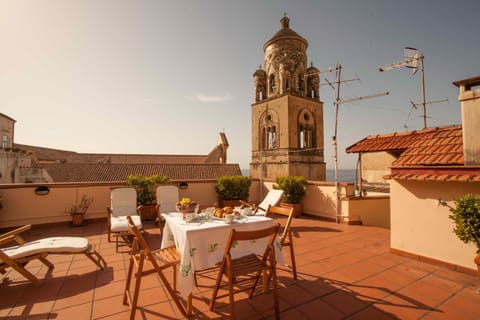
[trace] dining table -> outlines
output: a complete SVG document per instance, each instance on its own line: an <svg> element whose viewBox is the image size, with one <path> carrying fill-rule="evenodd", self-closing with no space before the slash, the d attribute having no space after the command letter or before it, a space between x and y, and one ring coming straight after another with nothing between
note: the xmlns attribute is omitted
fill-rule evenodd
<svg viewBox="0 0 480 320"><path fill-rule="evenodd" d="M181 213L175 212L161 214L165 219L165 223L162 235L162 248L175 246L181 255L181 259L177 276L177 291L191 302L191 294L195 287L195 272L212 267L223 260L226 243L232 228L238 231L248 231L268 228L276 223L273 219L260 214L248 216L244 215L238 216L234 219L233 223L229 223L224 219L202 214L197 215L192 221L186 222ZM263 254L266 248L268 237L254 241L242 241L236 244L231 252L232 258L243 256L247 254ZM278 237L275 241L275 256L278 263L284 264L284 259L282 254L281 247Z"/></svg>

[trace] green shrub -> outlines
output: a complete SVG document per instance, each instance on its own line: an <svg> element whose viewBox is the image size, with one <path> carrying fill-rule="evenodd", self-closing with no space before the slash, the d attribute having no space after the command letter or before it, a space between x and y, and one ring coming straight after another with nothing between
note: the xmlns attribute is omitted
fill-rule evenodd
<svg viewBox="0 0 480 320"><path fill-rule="evenodd" d="M129 175L127 179L127 185L135 187L137 191L137 205L152 205L156 203L156 186L162 184L166 184L170 182L170 178L166 176L153 175L149 176L137 175Z"/></svg>
<svg viewBox="0 0 480 320"><path fill-rule="evenodd" d="M473 243L477 248L477 253L480 254L480 196L478 195L467 194L467 195L462 196L455 200L455 207L450 209L451 213L448 217L455 222L454 232L462 242L467 243Z"/></svg>
<svg viewBox="0 0 480 320"><path fill-rule="evenodd" d="M219 200L241 200L248 199L249 195L249 191L251 183L251 178L246 176L237 175L235 176L222 176L218 178L215 185L215 189L217 193Z"/></svg>
<svg viewBox="0 0 480 320"><path fill-rule="evenodd" d="M302 176L285 176L283 177L277 177L275 181L276 182L273 186L274 189L281 189L284 191L283 202L291 204L300 204L305 194L306 190L306 179Z"/></svg>

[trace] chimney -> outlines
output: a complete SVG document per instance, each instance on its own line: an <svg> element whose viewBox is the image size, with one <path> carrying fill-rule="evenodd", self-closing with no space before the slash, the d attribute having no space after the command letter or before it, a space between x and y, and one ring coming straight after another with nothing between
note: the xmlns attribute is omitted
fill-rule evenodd
<svg viewBox="0 0 480 320"><path fill-rule="evenodd" d="M453 84L459 88L459 95L458 99L461 105L462 127L463 143L464 165L480 165L480 76L474 77L454 82Z"/></svg>

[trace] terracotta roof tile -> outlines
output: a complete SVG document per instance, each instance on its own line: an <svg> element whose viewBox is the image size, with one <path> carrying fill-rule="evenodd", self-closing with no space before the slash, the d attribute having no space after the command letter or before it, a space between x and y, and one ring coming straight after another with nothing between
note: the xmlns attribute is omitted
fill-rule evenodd
<svg viewBox="0 0 480 320"><path fill-rule="evenodd" d="M429 128L422 130L400 133L370 136L345 149L347 153L388 151L400 150L402 154L391 164L394 166L436 165L448 164L451 165L463 164L463 152L462 129L461 125L447 127Z"/></svg>
<svg viewBox="0 0 480 320"><path fill-rule="evenodd" d="M242 175L239 164L91 164L65 163L63 164L42 164L42 166L52 178L54 182L119 182L127 180L128 175L133 174L151 175L155 174L167 176L174 180L207 180L216 179L221 176L226 175Z"/></svg>
<svg viewBox="0 0 480 320"><path fill-rule="evenodd" d="M391 174L384 177L386 179L404 180L427 181L436 181L443 182L447 181L454 182L480 182L480 167L476 166L418 166L416 167L393 167L391 170Z"/></svg>
<svg viewBox="0 0 480 320"><path fill-rule="evenodd" d="M147 164L160 163L167 164L177 163L190 164L198 164L205 163L209 155L175 155L153 154L107 154L79 153L71 151L62 150L19 144L15 144L15 148L30 152L36 159L38 163L50 163L54 162L69 163L95 163L100 164L104 163L121 164L136 164L140 163Z"/></svg>

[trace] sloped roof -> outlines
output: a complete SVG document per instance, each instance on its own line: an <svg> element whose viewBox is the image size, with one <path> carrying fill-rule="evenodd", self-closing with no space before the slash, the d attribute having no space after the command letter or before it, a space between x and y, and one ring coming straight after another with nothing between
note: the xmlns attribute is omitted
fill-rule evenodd
<svg viewBox="0 0 480 320"><path fill-rule="evenodd" d="M421 130L406 132L370 136L354 144L346 149L346 153L375 152L384 151L399 154L398 158L392 163L392 166L442 165L464 165L463 153L462 126L457 124L456 126L429 128Z"/></svg>
<svg viewBox="0 0 480 320"><path fill-rule="evenodd" d="M42 164L42 168L46 170L54 182L125 182L130 174L141 174L147 176L156 174L166 176L173 180L207 180L216 179L221 176L226 175L242 175L240 168L238 164L115 164L107 163L103 164L85 163L53 163L49 164Z"/></svg>
<svg viewBox="0 0 480 320"><path fill-rule="evenodd" d="M198 164L205 163L208 157L207 155L176 155L154 154L124 154L80 153L43 147L18 144L14 144L16 149L27 151L31 153L39 163L49 162L72 163L93 163L136 164L140 163L147 164L153 163L162 164L174 163L193 164Z"/></svg>

